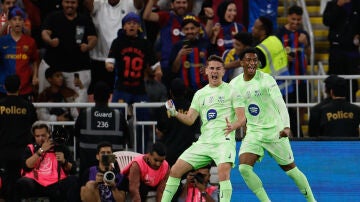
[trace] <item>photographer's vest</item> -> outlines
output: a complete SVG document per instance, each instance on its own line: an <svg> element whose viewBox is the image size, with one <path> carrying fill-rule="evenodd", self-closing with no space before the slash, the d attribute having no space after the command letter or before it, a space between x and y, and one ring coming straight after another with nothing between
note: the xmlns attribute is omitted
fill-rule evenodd
<svg viewBox="0 0 360 202"><path fill-rule="evenodd" d="M115 109L105 111L94 108L86 108L86 126L80 130L81 137L79 144L80 149L86 149L97 150L97 144L101 141L107 141L112 143L113 150L123 150L123 144L122 146L123 138L123 131L120 130L120 114L119 110Z"/></svg>
<svg viewBox="0 0 360 202"><path fill-rule="evenodd" d="M286 51L283 46L282 42L275 36L269 36L264 40L260 43L260 44L256 46L265 56L266 60L266 66L260 70L273 76L287 76L289 75L287 54ZM285 94L290 93L294 91L291 81L287 81L287 83L283 80L276 80L279 87L281 91L282 95L287 95Z"/></svg>
<svg viewBox="0 0 360 202"><path fill-rule="evenodd" d="M58 182L58 162L56 158L56 156L54 152L45 152L38 160L32 170L27 172L23 170L23 176L29 178L33 179L39 183L41 185L45 187ZM60 169L60 180L64 180L67 176L63 170L64 169ZM29 144L30 151L34 154L34 146L33 144Z"/></svg>
<svg viewBox="0 0 360 202"><path fill-rule="evenodd" d="M139 155L130 163L122 170L122 174L128 176L131 166L134 161L138 164L140 171L140 181L146 185L152 187L156 187L164 178L168 172L169 168L168 162L165 159L162 163L159 169L157 170L152 169L145 161L144 158L145 155Z"/></svg>
<svg viewBox="0 0 360 202"><path fill-rule="evenodd" d="M206 202L206 197L205 197L201 195L201 191L196 187L192 186L191 187L189 183L189 185L187 189L187 193L185 202ZM216 186L207 185L205 192L206 191L208 195L212 196L213 192L218 189Z"/></svg>

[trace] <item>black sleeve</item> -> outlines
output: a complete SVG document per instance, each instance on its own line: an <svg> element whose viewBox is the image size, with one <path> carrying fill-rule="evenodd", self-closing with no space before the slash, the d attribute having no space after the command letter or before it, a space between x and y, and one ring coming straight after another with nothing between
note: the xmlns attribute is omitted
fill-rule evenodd
<svg viewBox="0 0 360 202"><path fill-rule="evenodd" d="M72 167L70 171L69 170L69 174L76 174L77 166L76 162L74 161L72 153L66 145L62 145L62 147L65 159L70 163L72 164Z"/></svg>
<svg viewBox="0 0 360 202"><path fill-rule="evenodd" d="M261 69L265 67L266 65L266 58L264 54L260 49L256 48L258 51L258 56L260 63L261 66L260 67Z"/></svg>
<svg viewBox="0 0 360 202"><path fill-rule="evenodd" d="M157 126L156 126L158 130L159 130L164 134L168 131L169 121L169 116L168 118L166 107L162 107L157 109L158 110L156 114Z"/></svg>
<svg viewBox="0 0 360 202"><path fill-rule="evenodd" d="M86 121L86 108L85 108L81 110L78 117L75 122L74 131L74 136L78 138L80 135L80 131L83 124L82 123L85 119Z"/></svg>
<svg viewBox="0 0 360 202"><path fill-rule="evenodd" d="M28 168L26 164L26 160L32 156L33 154L29 147L27 145L24 151L22 162L22 167L25 172L28 172L32 170L32 168ZM36 145L34 145L34 152L36 152L40 147Z"/></svg>
<svg viewBox="0 0 360 202"><path fill-rule="evenodd" d="M172 68L172 66L176 58L178 53L182 47L182 41L177 42L172 48L169 56L168 68L171 70ZM177 74L176 72L175 74Z"/></svg>
<svg viewBox="0 0 360 202"><path fill-rule="evenodd" d="M308 133L310 137L314 137L319 136L320 118L320 112L318 108L319 107L313 106L315 107L311 108L310 112L309 125L309 129Z"/></svg>
<svg viewBox="0 0 360 202"><path fill-rule="evenodd" d="M116 58L116 55L115 54L119 52L117 50L119 45L118 42L119 38L117 38L112 41L110 49L109 48L108 58Z"/></svg>
<svg viewBox="0 0 360 202"><path fill-rule="evenodd" d="M344 10L344 9L338 6L336 0L331 0L333 1L328 2L325 8L323 15L323 24L326 26L332 26L336 23L337 23L339 19L342 19L341 15L342 16L343 16L345 11Z"/></svg>
<svg viewBox="0 0 360 202"><path fill-rule="evenodd" d="M125 146L125 144L128 144L129 147L130 137L130 131L128 123L125 118L124 112L123 114L120 110L120 128L123 132L124 141L123 143L124 145L122 146Z"/></svg>
<svg viewBox="0 0 360 202"><path fill-rule="evenodd" d="M81 176L79 176L80 180L80 185L83 186L89 181L89 175L90 173L89 168L85 170Z"/></svg>

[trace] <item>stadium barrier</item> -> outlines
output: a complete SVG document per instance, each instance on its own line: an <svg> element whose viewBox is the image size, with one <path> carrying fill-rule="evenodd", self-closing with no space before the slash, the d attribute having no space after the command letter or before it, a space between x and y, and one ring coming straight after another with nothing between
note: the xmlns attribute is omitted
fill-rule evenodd
<svg viewBox="0 0 360 202"><path fill-rule="evenodd" d="M284 97L287 107L292 108L296 108L297 113L296 113L298 124L297 130L299 134L297 138L300 138L300 134L301 126L299 120L300 115L298 110L301 108L306 108L308 118L310 115L310 108L320 102L324 98L325 94L325 87L323 81L328 75L309 75L305 76L278 76L274 78L281 80L285 80L285 82L296 82L296 91L297 103L289 103L287 96ZM145 151L144 134L145 126L152 126L152 140L154 143L156 139L155 128L157 123L155 120L139 121L138 122L137 117L136 110L140 108L157 108L162 106L165 104L162 102L152 103L134 103L131 107L124 103L109 103L109 107L118 108L123 108L125 111L125 118L129 114L133 114L133 119L132 126L141 126L142 128L141 133L142 131L142 148L143 154ZM73 107L84 108L91 107L95 106L95 103L34 103L35 108L48 107ZM307 102L303 103L299 102L299 90L298 81L302 81L302 80L306 81L307 89ZM351 81L360 79L360 75L339 75L350 81L348 90L352 93L352 88ZM137 149L137 132L136 127L133 127L133 147L135 152ZM73 125L76 123L73 121L67 121L63 122L49 122L50 125ZM360 106L360 101L353 102L353 96L350 92L350 98L351 102ZM74 138L74 152L76 155L76 141ZM243 133L239 133L240 139Z"/></svg>

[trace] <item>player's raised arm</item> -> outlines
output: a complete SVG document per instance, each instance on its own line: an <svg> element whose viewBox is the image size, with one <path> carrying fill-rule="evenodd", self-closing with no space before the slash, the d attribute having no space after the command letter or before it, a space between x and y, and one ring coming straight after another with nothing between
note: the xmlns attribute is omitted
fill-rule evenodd
<svg viewBox="0 0 360 202"><path fill-rule="evenodd" d="M176 111L176 108L173 101L172 100L168 100L165 104L166 107L169 115L173 117L176 117L178 120L187 125L192 125L195 121L197 118L199 114L197 111L191 108L190 107L186 114L182 113Z"/></svg>

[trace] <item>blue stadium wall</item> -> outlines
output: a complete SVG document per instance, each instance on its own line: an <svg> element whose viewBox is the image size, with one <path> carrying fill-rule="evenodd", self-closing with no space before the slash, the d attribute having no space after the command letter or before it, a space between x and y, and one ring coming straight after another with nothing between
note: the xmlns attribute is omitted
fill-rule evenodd
<svg viewBox="0 0 360 202"><path fill-rule="evenodd" d="M295 162L300 170L306 175L311 186L314 194L318 202L337 202L360 201L360 140L355 141L291 141ZM273 202L302 202L306 201L291 179L286 174L267 153L262 161L256 164L254 170L262 180L265 189ZM258 201L254 194L247 188L238 170L238 160L236 160L236 165L232 170L231 175L231 179L233 186L233 191L232 202L254 202ZM237 142L237 151L238 151L242 142Z"/></svg>

